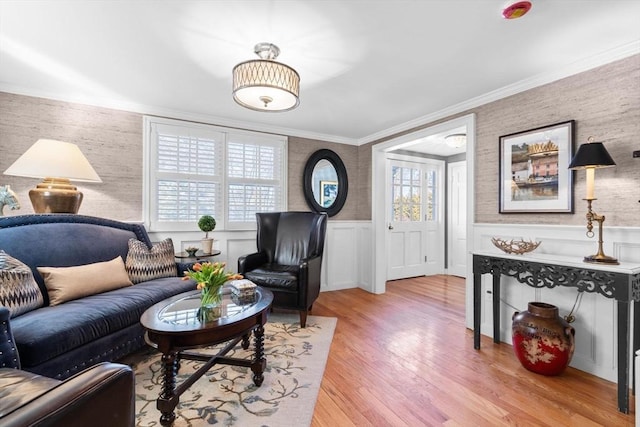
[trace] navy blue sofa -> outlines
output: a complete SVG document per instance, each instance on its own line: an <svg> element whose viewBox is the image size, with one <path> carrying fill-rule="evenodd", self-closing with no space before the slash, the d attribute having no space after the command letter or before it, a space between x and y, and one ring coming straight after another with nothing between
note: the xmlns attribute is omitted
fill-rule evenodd
<svg viewBox="0 0 640 427"><path fill-rule="evenodd" d="M0 218L0 248L13 257L19 259L30 267L44 297L44 306L11 319L8 310L0 306L0 324L14 335L0 333L0 350L17 350L0 352L0 365L11 366L52 378L63 380L99 362L116 360L144 346L144 330L139 321L141 315L150 306L162 300L180 293L195 289L194 282L181 280L184 264L176 264L177 277L161 278L51 306L43 280L37 270L36 266L66 267L108 261L119 255L126 261L129 238L135 238L152 246L147 233L142 225L72 214L44 214ZM14 363L16 352L19 359Z"/></svg>

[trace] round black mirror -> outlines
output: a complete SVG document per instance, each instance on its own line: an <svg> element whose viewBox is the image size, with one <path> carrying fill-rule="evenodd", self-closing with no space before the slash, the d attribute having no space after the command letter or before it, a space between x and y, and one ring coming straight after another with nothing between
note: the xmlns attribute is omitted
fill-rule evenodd
<svg viewBox="0 0 640 427"><path fill-rule="evenodd" d="M330 216L336 215L342 208L346 200L348 189L348 179L346 169L340 157L333 151L326 149L322 149L313 153L308 159L304 169L303 183L305 200L310 208L316 212L325 212Z"/></svg>

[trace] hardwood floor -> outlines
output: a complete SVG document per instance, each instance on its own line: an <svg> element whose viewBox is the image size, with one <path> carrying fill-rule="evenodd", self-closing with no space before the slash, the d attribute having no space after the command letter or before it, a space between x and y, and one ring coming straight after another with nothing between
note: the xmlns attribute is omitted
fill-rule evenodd
<svg viewBox="0 0 640 427"><path fill-rule="evenodd" d="M547 377L529 372L522 367L508 344L495 345L490 338L482 336L482 350L474 351L472 331L464 327L464 280L453 276L431 276L390 282L384 295L374 295L360 289L353 289L321 293L313 308L313 315L336 316L338 321L312 423L313 427L385 426L634 426L634 399L631 403L632 413L627 415L617 412L616 385L570 367L561 376Z"/></svg>

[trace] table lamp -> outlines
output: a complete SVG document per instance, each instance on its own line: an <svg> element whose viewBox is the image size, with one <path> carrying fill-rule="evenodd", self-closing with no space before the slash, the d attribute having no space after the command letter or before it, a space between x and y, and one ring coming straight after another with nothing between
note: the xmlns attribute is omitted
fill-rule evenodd
<svg viewBox="0 0 640 427"><path fill-rule="evenodd" d="M607 151L602 142L594 142L591 136L586 143L581 145L569 165L569 169L576 170L584 169L586 172L586 199L588 206L588 210L586 215L587 221L587 237L593 237L593 221L598 222L598 250L597 254L585 257L583 261L593 263L620 264L615 258L605 255L603 251L603 223L605 219L605 215L599 215L592 210L592 202L597 199L594 197L595 169L615 166L615 162Z"/></svg>
<svg viewBox="0 0 640 427"><path fill-rule="evenodd" d="M47 139L39 139L3 173L7 175L45 179L28 193L36 213L77 213L84 195L75 186L71 185L70 180L86 182L102 182L102 181L76 144Z"/></svg>

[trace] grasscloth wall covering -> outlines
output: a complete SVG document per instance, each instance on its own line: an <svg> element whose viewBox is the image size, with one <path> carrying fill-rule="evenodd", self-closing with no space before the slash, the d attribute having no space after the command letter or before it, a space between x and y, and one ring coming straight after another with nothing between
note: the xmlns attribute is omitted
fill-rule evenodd
<svg viewBox="0 0 640 427"><path fill-rule="evenodd" d="M572 119L576 121L577 144L582 143L591 135L604 143L618 165L614 168L599 170L596 174L596 211L605 215L608 226L640 226L640 159L632 159L632 151L640 149L640 55L635 55L462 113L412 130L416 130L469 113L476 113L476 223L514 223L583 224L586 207L584 201L584 172L575 174L575 214L498 214L498 138L503 135ZM0 172L4 170L39 138L61 139L78 144L103 180L102 184L77 183L86 196L79 213L129 221L139 221L142 217L142 115L134 113L4 93L0 93ZM313 151L324 147L335 151L343 158L349 178L349 193L344 209L333 219L348 220L371 220L371 148L374 142L358 147L294 137L289 137L289 207L293 210L308 210L302 192L302 173L306 160ZM24 206L20 211L5 210L6 216L33 212L27 193L38 181L34 179L0 176L0 184L11 184Z"/></svg>
<svg viewBox="0 0 640 427"><path fill-rule="evenodd" d="M75 183L85 195L79 213L126 221L140 221L142 217L142 201L143 127L141 114L0 92L0 173L5 170L39 138L59 139L77 144L103 181L102 184ZM339 154L345 164L349 178L349 196L342 211L332 219L351 220L357 219L357 200L354 195L358 192L358 147L321 141L289 137L288 201L290 210L308 210L302 191L302 174L307 158L317 149L328 148ZM27 192L40 181L36 179L0 175L0 185L10 184L21 202L22 208L16 211L5 210L5 215L17 215L34 213Z"/></svg>
<svg viewBox="0 0 640 427"><path fill-rule="evenodd" d="M472 113L476 114L475 205L475 221L479 223L548 224L580 225L585 223L586 203L581 199L585 197L585 181L584 170L574 174L575 214L498 214L498 152L499 136L573 119L576 123L576 147L593 135L597 141L602 141L616 162L616 167L598 170L596 174L596 201L593 208L598 212L605 215L607 226L640 226L640 159L632 157L632 152L640 149L640 54L618 61L478 107L460 114L412 130L422 129L453 118ZM363 180L370 188L362 188L359 212L370 212L371 200L371 144L359 147L361 162L359 166L361 171L368 171L368 179ZM386 141L391 137L374 143Z"/></svg>
<svg viewBox="0 0 640 427"><path fill-rule="evenodd" d="M0 92L0 174L40 138L56 139L77 144L104 182L100 184L74 183L85 194L79 213L127 221L140 221L142 216L142 115L134 113L38 98L9 94ZM10 184L17 194L22 206L21 210L13 211L5 210L5 215L16 215L34 213L27 192L38 183L38 179L0 175L0 184Z"/></svg>
<svg viewBox="0 0 640 427"><path fill-rule="evenodd" d="M289 137L289 146L288 157L289 165L288 190L289 210L295 210L308 211L309 209L304 198L303 189L303 171L308 158L317 150L322 149L329 149L337 153L342 160L346 168L349 182L348 197L342 210L331 219L342 220L352 220L357 219L357 199L356 195L358 191L358 150L356 146L347 145L294 137Z"/></svg>

